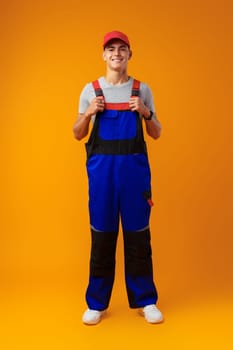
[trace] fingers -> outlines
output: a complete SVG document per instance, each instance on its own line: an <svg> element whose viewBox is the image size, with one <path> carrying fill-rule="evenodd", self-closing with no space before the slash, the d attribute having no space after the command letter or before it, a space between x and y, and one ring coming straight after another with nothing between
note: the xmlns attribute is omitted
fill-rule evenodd
<svg viewBox="0 0 233 350"><path fill-rule="evenodd" d="M95 114L99 111L101 111L101 113L104 109L104 98L102 97L97 97L92 101L92 105L93 113Z"/></svg>
<svg viewBox="0 0 233 350"><path fill-rule="evenodd" d="M97 98L96 99L96 107L98 111L103 111L104 109L104 103L105 105L103 97L99 97Z"/></svg>
<svg viewBox="0 0 233 350"><path fill-rule="evenodd" d="M104 106L104 99L100 97L98 98L96 98L96 104L99 108L100 107Z"/></svg>
<svg viewBox="0 0 233 350"><path fill-rule="evenodd" d="M129 105L131 110L134 111L138 111L140 107L140 99L137 97L131 97L129 101Z"/></svg>

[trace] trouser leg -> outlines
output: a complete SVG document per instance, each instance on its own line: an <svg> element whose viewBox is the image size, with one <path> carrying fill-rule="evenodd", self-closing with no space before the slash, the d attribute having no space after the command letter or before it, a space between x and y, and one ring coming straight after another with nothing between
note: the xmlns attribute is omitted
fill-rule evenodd
<svg viewBox="0 0 233 350"><path fill-rule="evenodd" d="M124 232L124 242L125 264L125 274L126 286L129 304L131 308L136 308L143 307L150 304L155 304L158 297L156 288L153 279L152 253L151 249L150 236L150 232L148 228L146 230L134 232Z"/></svg>
<svg viewBox="0 0 233 350"><path fill-rule="evenodd" d="M107 232L95 231L93 228L91 231L92 237L92 241L90 263L90 273L89 282L86 293L86 300L89 308L96 310L104 310L108 307L110 300L114 280L115 272L115 258L117 238L118 232Z"/></svg>
<svg viewBox="0 0 233 350"><path fill-rule="evenodd" d="M146 305L156 303L157 299L157 293L153 279L152 257L149 224L151 208L147 200L151 193L150 170L148 161L146 156L142 154L129 156L124 163L124 176L121 185L120 208L124 239L125 265L125 277L129 303L130 307L135 308L142 307Z"/></svg>
<svg viewBox="0 0 233 350"><path fill-rule="evenodd" d="M89 282L86 293L86 300L89 308L102 311L107 308L109 304L115 275L115 256L116 246L119 224L119 211L115 177L114 173L115 165L115 157L111 156L97 155L93 155L88 161L87 166L89 182L89 204L90 224L92 228L91 233L92 242L91 243L90 269Z"/></svg>

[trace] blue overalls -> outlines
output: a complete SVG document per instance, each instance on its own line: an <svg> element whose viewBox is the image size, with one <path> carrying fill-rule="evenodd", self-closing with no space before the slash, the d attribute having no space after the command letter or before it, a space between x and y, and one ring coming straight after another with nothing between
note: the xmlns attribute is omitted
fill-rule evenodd
<svg viewBox="0 0 233 350"><path fill-rule="evenodd" d="M89 207L92 243L91 248L89 284L86 293L86 299L88 308L101 311L107 309L109 304L115 275L115 255L120 219L122 227L124 244L125 281L130 308L139 308L151 304L155 304L157 300L157 293L153 278L149 222L151 206L151 178L145 141L143 135L142 122L138 113L130 110L128 101L124 103L105 103L105 111L97 113L90 137L86 145L87 155L87 169L89 184ZM140 82L134 79L132 91L132 96L139 95ZM98 80L92 83L95 90L96 96L104 96Z"/></svg>

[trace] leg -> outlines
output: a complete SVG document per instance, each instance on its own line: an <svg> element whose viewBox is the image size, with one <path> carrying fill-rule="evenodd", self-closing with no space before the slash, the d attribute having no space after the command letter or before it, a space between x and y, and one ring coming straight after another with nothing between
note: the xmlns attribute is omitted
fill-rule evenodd
<svg viewBox="0 0 233 350"><path fill-rule="evenodd" d="M95 310L101 311L107 309L110 299L114 280L115 270L115 257L117 238L117 232L99 232L92 229L92 245L91 249L90 270L89 284L86 293L86 300L89 308Z"/></svg>
<svg viewBox="0 0 233 350"><path fill-rule="evenodd" d="M130 307L137 308L156 303L158 296L153 280L152 256L149 226L149 221L151 208L147 201L147 194L151 191L150 178L150 170L147 158L144 154L128 156L124 165L124 176L121 189L120 204L120 209L124 236L125 270L126 285Z"/></svg>
<svg viewBox="0 0 233 350"><path fill-rule="evenodd" d="M89 181L89 207L91 230L92 243L91 250L89 283L86 293L86 301L90 309L102 311L108 307L111 295L114 280L115 270L115 255L119 223L119 216L118 199L116 191L116 184L114 180L114 165L115 161L114 157L108 156L99 155L91 157L88 161L87 166Z"/></svg>
<svg viewBox="0 0 233 350"><path fill-rule="evenodd" d="M129 304L131 308L138 308L143 307L150 304L156 304L157 298L158 298L156 289L153 280L153 272L151 252L150 235L149 229L135 232L124 232L124 242L125 264L125 275L127 292L128 296Z"/></svg>

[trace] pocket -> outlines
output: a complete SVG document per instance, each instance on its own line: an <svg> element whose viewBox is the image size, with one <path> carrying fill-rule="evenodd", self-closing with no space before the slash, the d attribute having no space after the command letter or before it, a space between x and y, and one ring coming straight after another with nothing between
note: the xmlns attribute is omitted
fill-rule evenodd
<svg viewBox="0 0 233 350"><path fill-rule="evenodd" d="M101 116L99 128L99 136L104 140L127 140L132 139L136 137L137 128L136 115L130 111L121 111L109 110L102 114Z"/></svg>
<svg viewBox="0 0 233 350"><path fill-rule="evenodd" d="M101 139L106 140L115 140L119 139L119 115L118 111L104 111L101 116L99 124L99 135Z"/></svg>

